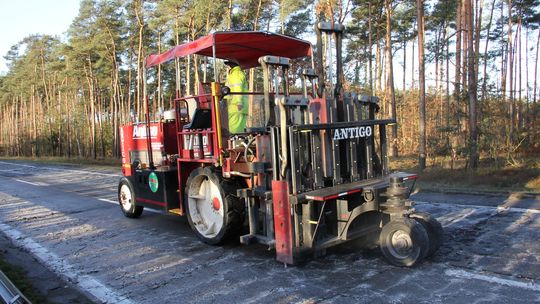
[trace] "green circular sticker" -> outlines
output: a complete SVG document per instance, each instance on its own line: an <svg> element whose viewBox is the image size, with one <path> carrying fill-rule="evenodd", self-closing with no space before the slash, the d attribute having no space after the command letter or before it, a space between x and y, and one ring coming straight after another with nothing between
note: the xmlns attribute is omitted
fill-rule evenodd
<svg viewBox="0 0 540 304"><path fill-rule="evenodd" d="M155 193L158 190L159 184L157 175L153 172L151 172L149 176L149 186L151 190L151 191Z"/></svg>

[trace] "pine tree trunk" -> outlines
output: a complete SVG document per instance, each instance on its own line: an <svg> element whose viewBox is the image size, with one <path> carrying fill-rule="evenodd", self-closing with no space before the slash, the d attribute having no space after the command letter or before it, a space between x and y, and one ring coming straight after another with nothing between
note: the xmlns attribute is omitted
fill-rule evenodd
<svg viewBox="0 0 540 304"><path fill-rule="evenodd" d="M525 82L526 86L525 90L526 90L525 94L526 102L526 115L525 119L527 123L529 122L530 114L530 102L529 97L530 97L529 76L529 42L530 34L528 26L526 29L525 42L526 40L525 51L525 73L526 77Z"/></svg>
<svg viewBox="0 0 540 304"><path fill-rule="evenodd" d="M507 50L508 48L508 42L503 39L500 39L501 43L501 56L502 54L500 72L501 70L501 79L500 88L502 100L503 104L507 102L506 98L507 96L506 87L508 56ZM501 19L505 18L504 17L504 1L500 1L500 9ZM499 30L502 32L504 31L504 25L501 23ZM506 120L509 117L505 117ZM505 124L508 125L508 123Z"/></svg>
<svg viewBox="0 0 540 304"><path fill-rule="evenodd" d="M518 92L517 107L516 120L517 118L517 129L521 131L523 124L523 111L522 107L523 103L522 96L522 20L521 13L522 15L521 8L518 14L518 30L516 34L518 38L516 42L518 46L517 74L518 75L517 84L518 82L517 88Z"/></svg>
<svg viewBox="0 0 540 304"><path fill-rule="evenodd" d="M407 43L406 39L404 39L403 44L403 67L402 74L403 72L402 86L403 94L405 94L406 88L406 75L407 57Z"/></svg>
<svg viewBox="0 0 540 304"><path fill-rule="evenodd" d="M456 53L455 66L454 91L454 96L455 104L458 105L460 100L461 92L461 45L462 41L461 36L462 38L461 15L461 0L458 3L457 8L456 19L457 17L456 24L456 48L455 55Z"/></svg>
<svg viewBox="0 0 540 304"><path fill-rule="evenodd" d="M469 49L468 48L468 34L466 31L468 28L468 19L466 15L466 10L467 0L462 0L461 20L462 24L462 45L461 49L462 53L462 59L463 61L461 66L462 68L461 76L462 76L461 84L462 88L462 92L466 93L468 89L467 87L468 85L467 79L468 75L468 61L467 63ZM465 96L462 97L465 99Z"/></svg>
<svg viewBox="0 0 540 304"><path fill-rule="evenodd" d="M415 70L415 55L414 57L415 49L415 40L413 40L412 42L412 46L411 65L411 90L414 90L416 85L415 80L416 71ZM417 24L416 22L416 26L417 28Z"/></svg>
<svg viewBox="0 0 540 304"><path fill-rule="evenodd" d="M533 112L532 112L534 131L538 131L538 124L536 123L537 117L537 94L538 82L537 84L538 76L538 64L539 60L540 38L540 29L538 29L538 33L536 47L535 63L534 68L534 74L533 97ZM533 139L537 139L537 133L539 132L533 132L534 136Z"/></svg>
<svg viewBox="0 0 540 304"><path fill-rule="evenodd" d="M175 58L175 77L176 91L175 89L176 98L179 98L181 94L181 77L180 64L180 60L179 58ZM180 7L176 5L175 10L175 44L178 45L180 44L179 35L180 37L180 27L179 23Z"/></svg>
<svg viewBox="0 0 540 304"><path fill-rule="evenodd" d="M66 91L65 96L65 104L67 121L66 126L66 135L68 143L67 144L67 157L71 159L72 153L72 148L71 127L71 108L69 105L69 101L68 94ZM67 87L67 82L66 85Z"/></svg>
<svg viewBox="0 0 540 304"><path fill-rule="evenodd" d="M443 80L445 71L444 68L444 54L445 46L444 42L447 38L446 26L445 22L442 27L442 37L440 42L441 48L439 52L439 71L438 75L439 83L438 89L439 95L440 108L439 115L439 130L442 130L444 123L444 113L443 90ZM439 131L439 135L442 141L444 137L443 132Z"/></svg>
<svg viewBox="0 0 540 304"><path fill-rule="evenodd" d="M392 41L391 37L392 25L391 27L392 9L392 0L385 0L386 14L386 46L387 68L387 86L386 90L387 94L387 99L390 104L390 116L392 119L396 119L396 103L394 86L393 71ZM397 158L398 154L397 124L393 124L391 128L391 151L390 155Z"/></svg>
<svg viewBox="0 0 540 304"><path fill-rule="evenodd" d="M508 36L507 51L508 69L509 74L508 76L510 93L509 91L509 122L508 120L509 127L509 131L507 141L508 145L511 145L513 143L514 127L514 110L513 77L513 68L514 64L513 57L513 39L512 35L513 31L512 12L512 0L507 0L508 8Z"/></svg>
<svg viewBox="0 0 540 304"><path fill-rule="evenodd" d="M228 2L227 15L227 30L231 30L232 24L232 18L233 4L233 0L229 0Z"/></svg>
<svg viewBox="0 0 540 304"><path fill-rule="evenodd" d="M15 142L16 156L19 157L21 156L20 137L19 138L20 131L18 122L20 121L19 115L20 111L19 110L19 105L17 101L14 106L14 118L13 120L15 128L15 134L14 132L15 138ZM22 101L22 97L21 100L19 101Z"/></svg>
<svg viewBox="0 0 540 304"><path fill-rule="evenodd" d="M144 25L145 27L144 20L142 14L142 1L138 0L137 3L137 7L135 10L137 22L139 28L138 35L138 41L137 64L137 101L138 107L137 105L138 110L137 116L140 120L142 118L143 108L143 91L144 87L143 80L144 57L143 50L143 43Z"/></svg>
<svg viewBox="0 0 540 304"><path fill-rule="evenodd" d="M419 169L423 171L426 167L426 137L425 114L425 77L424 54L424 7L423 0L417 0L417 9L418 31L418 50L419 72Z"/></svg>
<svg viewBox="0 0 540 304"><path fill-rule="evenodd" d="M157 103L158 107L163 108L164 108L164 104L162 94L162 78L161 80L162 74L162 68L160 63L157 68ZM158 54L162 53L161 52L161 37L162 33L161 30L158 30L158 40L157 44L158 50Z"/></svg>
<svg viewBox="0 0 540 304"><path fill-rule="evenodd" d="M137 114L139 110L137 102L134 106L131 91L132 91L133 79L132 73L133 61L133 56L131 52L129 52L129 60L128 58L129 66L130 68L128 69L127 82L126 93L124 93L128 96L127 101L126 110L127 118L126 122L127 121L131 118L131 111L132 109L137 111ZM130 39L130 49L132 49L131 41Z"/></svg>
<svg viewBox="0 0 540 304"><path fill-rule="evenodd" d="M32 94L31 98L32 118L32 141L33 139L32 148L32 157L40 156L39 155L38 151L37 138L37 127L36 120L37 116L36 111L36 100L35 85L31 85Z"/></svg>
<svg viewBox="0 0 540 304"><path fill-rule="evenodd" d="M465 0L465 12L467 27L468 38L467 40L468 44L467 46L469 50L467 59L468 83L469 114L469 167L474 170L478 167L478 159L479 161L477 144L478 140L477 123L477 89L475 68L477 60L474 52L475 48L474 36L473 11L472 0ZM475 38L479 40L479 37Z"/></svg>
<svg viewBox="0 0 540 304"><path fill-rule="evenodd" d="M372 38L372 5L371 1L368 1L368 40L369 56L368 60L369 66L369 92L372 97L374 95L373 80L373 73L372 60L373 62L372 55L372 45L373 47Z"/></svg>
<svg viewBox="0 0 540 304"><path fill-rule="evenodd" d="M249 99L249 107L248 112L249 110L249 117L252 119L248 119L248 127L253 127L254 109L255 105L254 104L254 96L250 94ZM255 71L254 67L249 69L249 73L248 88L249 92L254 92L254 87ZM254 20L253 30L256 31L258 30L260 13L262 6L262 0L259 0L258 3L256 13Z"/></svg>
<svg viewBox="0 0 540 304"><path fill-rule="evenodd" d="M95 159L97 158L96 135L96 131L95 118L96 117L95 110L95 99L94 82L92 72L92 67L90 59L88 57L88 70L85 69L87 82L88 83L89 99L90 112L88 118L89 116L90 131L90 135L91 143L90 141L92 157Z"/></svg>
<svg viewBox="0 0 540 304"><path fill-rule="evenodd" d="M113 149L112 153L113 157L119 157L120 155L119 143L118 124L118 115L120 98L118 90L118 82L119 76L118 65L116 57L117 53L116 48L116 44L113 36L109 28L107 27L108 32L112 48L110 53L112 69L111 74L111 100L110 105L111 115L111 119L113 138Z"/></svg>
<svg viewBox="0 0 540 304"><path fill-rule="evenodd" d="M103 130L103 115L102 106L103 102L102 100L102 96L99 92L98 96L97 111L98 128L100 139L101 156L104 157L106 156L105 145Z"/></svg>
<svg viewBox="0 0 540 304"><path fill-rule="evenodd" d="M476 0L477 10L476 8L477 13L476 20L475 19L474 44L474 71L476 87L477 88L478 79L479 71L480 37L481 30L482 26L483 8L484 4L484 0L480 0L480 4L478 4L478 0Z"/></svg>
<svg viewBox="0 0 540 304"><path fill-rule="evenodd" d="M382 79L381 81L382 76L381 61L381 57L380 46L378 42L376 44L376 50L375 61L376 67L375 65L376 75L375 90L375 94L379 94L378 93L382 88ZM384 103L383 106L383 113L385 113L384 110ZM376 41L378 41L378 37L376 37Z"/></svg>
<svg viewBox="0 0 540 304"><path fill-rule="evenodd" d="M186 74L185 72L186 78L186 95L191 95L192 82L191 79L191 66L192 60L191 62L192 55L188 55L187 57ZM187 37L188 41L186 42L190 42L190 33L194 31L193 26L193 16L191 16L190 19L188 27L188 32Z"/></svg>
<svg viewBox="0 0 540 304"><path fill-rule="evenodd" d="M487 92L487 86L488 80L487 71L488 51L488 47L490 39L490 34L493 17L493 14L495 6L495 0L493 0L491 9L490 14L489 22L487 27L487 31L485 41L484 55L483 72L482 93L482 98L481 96L482 103L484 103Z"/></svg>
<svg viewBox="0 0 540 304"><path fill-rule="evenodd" d="M447 148L451 148L450 145L450 128L451 106L450 83L450 73L449 68L450 54L450 39L446 40L446 48L445 46L446 52L446 129L446 136L445 134L446 140L446 144Z"/></svg>

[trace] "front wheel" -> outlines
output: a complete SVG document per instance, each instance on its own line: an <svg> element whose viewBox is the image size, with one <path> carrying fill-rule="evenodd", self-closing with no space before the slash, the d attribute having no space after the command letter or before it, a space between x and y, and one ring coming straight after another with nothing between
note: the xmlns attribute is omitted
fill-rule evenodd
<svg viewBox="0 0 540 304"><path fill-rule="evenodd" d="M204 242L208 244L215 245L221 244L237 233L242 226L243 216L243 205L241 200L235 196L237 187L236 183L224 179L212 169L208 167L195 169L190 175L186 183L186 187L185 204L188 221L192 229L199 238Z"/></svg>
<svg viewBox="0 0 540 304"><path fill-rule="evenodd" d="M379 240L381 250L386 259L392 264L398 266L405 266L410 267L415 265L423 259L425 258L429 249L429 242L426 230L421 224L408 218L404 218L397 220L393 220L387 223L381 231Z"/></svg>
<svg viewBox="0 0 540 304"><path fill-rule="evenodd" d="M135 194L132 186L130 182L127 178L123 177L119 182L118 191L118 199L120 207L124 215L129 218L136 218L140 217L143 211L144 207L135 205Z"/></svg>

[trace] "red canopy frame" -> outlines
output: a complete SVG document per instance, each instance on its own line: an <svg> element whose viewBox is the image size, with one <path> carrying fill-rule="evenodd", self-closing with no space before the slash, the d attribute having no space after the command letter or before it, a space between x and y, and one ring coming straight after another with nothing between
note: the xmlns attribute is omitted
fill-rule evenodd
<svg viewBox="0 0 540 304"><path fill-rule="evenodd" d="M310 56L312 55L312 48L311 43L303 40L283 35L266 32L250 31L252 32L216 32L203 37L191 42L177 46L161 54L151 54L146 59L146 68L148 68L164 63L173 59L190 55L195 54L227 60L233 61L237 63L244 69L259 66L258 58L267 55L286 57L293 59Z"/></svg>

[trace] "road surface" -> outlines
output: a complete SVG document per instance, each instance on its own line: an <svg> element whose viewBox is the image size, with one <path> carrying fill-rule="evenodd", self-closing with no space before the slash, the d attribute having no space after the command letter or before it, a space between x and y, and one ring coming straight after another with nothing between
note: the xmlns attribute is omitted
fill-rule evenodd
<svg viewBox="0 0 540 304"><path fill-rule="evenodd" d="M389 265L376 250L359 250L353 243L329 250L326 257L310 261L300 267L287 267L275 261L273 252L260 245L245 246L234 244L218 247L206 245L198 241L184 218L145 211L140 219L128 219L123 216L116 202L117 185L120 170L14 161L0 161L0 232L16 246L32 254L39 262L82 290L96 303L345 303L540 303L540 198L536 197L467 196L418 193L413 198L418 201L416 209L434 214L445 228L445 243L433 258L414 268L400 268Z"/></svg>

